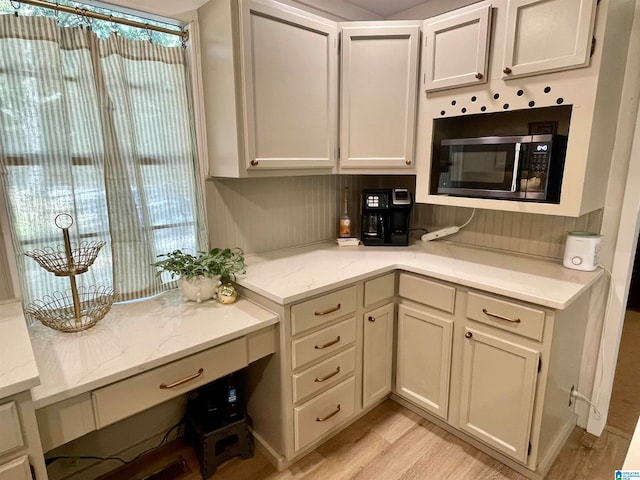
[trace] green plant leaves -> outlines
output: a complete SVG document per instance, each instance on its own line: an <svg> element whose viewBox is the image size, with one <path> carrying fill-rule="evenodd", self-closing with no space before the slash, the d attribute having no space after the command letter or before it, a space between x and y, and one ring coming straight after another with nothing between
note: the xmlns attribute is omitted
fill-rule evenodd
<svg viewBox="0 0 640 480"><path fill-rule="evenodd" d="M236 280L236 274L241 274L246 273L246 268L244 256L242 249L237 248L214 248L207 252L198 252L197 256L177 250L157 256L159 260L152 265L158 268L158 274L164 271L169 272L172 278L179 276L188 279L203 276L208 278L212 278L219 275L223 284Z"/></svg>

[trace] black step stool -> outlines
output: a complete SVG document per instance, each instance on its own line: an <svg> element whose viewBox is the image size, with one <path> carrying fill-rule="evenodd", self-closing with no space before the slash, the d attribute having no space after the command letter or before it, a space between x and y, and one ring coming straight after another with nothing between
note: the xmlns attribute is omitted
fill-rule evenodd
<svg viewBox="0 0 640 480"><path fill-rule="evenodd" d="M202 477L207 479L216 473L217 467L229 459L239 455L245 459L253 457L254 447L254 441L250 431L250 418L246 416L234 422L210 431L193 416L189 416L187 420L188 434L195 443Z"/></svg>

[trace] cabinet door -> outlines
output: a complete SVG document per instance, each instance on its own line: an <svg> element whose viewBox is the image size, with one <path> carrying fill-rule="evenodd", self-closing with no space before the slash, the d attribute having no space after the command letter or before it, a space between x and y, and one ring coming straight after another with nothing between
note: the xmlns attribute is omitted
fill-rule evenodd
<svg viewBox="0 0 640 480"><path fill-rule="evenodd" d="M391 391L393 336L394 304L389 304L364 314L363 377L363 408L384 397Z"/></svg>
<svg viewBox="0 0 640 480"><path fill-rule="evenodd" d="M527 459L535 391L538 371L539 352L500 338L489 335L467 327L465 333L459 427L463 430L512 458L524 463Z"/></svg>
<svg viewBox="0 0 640 480"><path fill-rule="evenodd" d="M596 11L597 0L509 0L507 8L507 25L502 79L506 79L587 66L589 63L593 29Z"/></svg>
<svg viewBox="0 0 640 480"><path fill-rule="evenodd" d="M419 36L419 25L394 26L391 21L385 24L342 28L341 53L341 130L340 165L344 168L388 168L413 169L414 143L416 119Z"/></svg>
<svg viewBox="0 0 640 480"><path fill-rule="evenodd" d="M399 305L398 310L397 367L396 388L396 393L404 397L432 413L446 420L448 412L448 401L453 324L452 320L438 316L403 305Z"/></svg>
<svg viewBox="0 0 640 480"><path fill-rule="evenodd" d="M431 91L467 85L485 83L487 79L488 47L491 7L490 2L482 2L469 8L461 9L426 20L424 24L425 40L423 54L423 65L424 85L425 91Z"/></svg>
<svg viewBox="0 0 640 480"><path fill-rule="evenodd" d="M27 455L4 464L0 465L0 480L32 480L32 476Z"/></svg>
<svg viewBox="0 0 640 480"><path fill-rule="evenodd" d="M242 3L242 24L245 126L246 134L245 144L248 169L318 168L335 166L337 134L337 24L269 0L249 0Z"/></svg>

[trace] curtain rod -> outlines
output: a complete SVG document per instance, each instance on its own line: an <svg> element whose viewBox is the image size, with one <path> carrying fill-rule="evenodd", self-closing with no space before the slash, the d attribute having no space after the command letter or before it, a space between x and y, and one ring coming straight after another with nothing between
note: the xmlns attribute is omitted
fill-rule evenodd
<svg viewBox="0 0 640 480"><path fill-rule="evenodd" d="M184 30L177 31L154 25L104 14L83 9L40 0L14 0L18 3L22 3L47 8L88 18L93 18L105 21L122 24L129 26L180 36L183 41L187 41L189 36L188 31Z"/></svg>

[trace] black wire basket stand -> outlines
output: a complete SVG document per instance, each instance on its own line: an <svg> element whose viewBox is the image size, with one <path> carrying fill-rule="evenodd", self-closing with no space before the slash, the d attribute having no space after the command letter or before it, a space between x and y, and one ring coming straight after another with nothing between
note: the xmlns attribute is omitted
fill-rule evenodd
<svg viewBox="0 0 640 480"><path fill-rule="evenodd" d="M86 273L97 257L105 242L83 242L76 244L71 243L69 235L69 229L73 223L73 218L67 214L61 214L55 217L55 225L62 230L64 243L54 248L49 247L39 250L24 253L33 259L43 268L57 276L69 278L70 288L62 292L55 292L31 303L25 310L25 314L33 321L37 320L48 327L62 332L77 332L93 327L107 314L119 294L110 287L101 286L77 287L76 276Z"/></svg>

